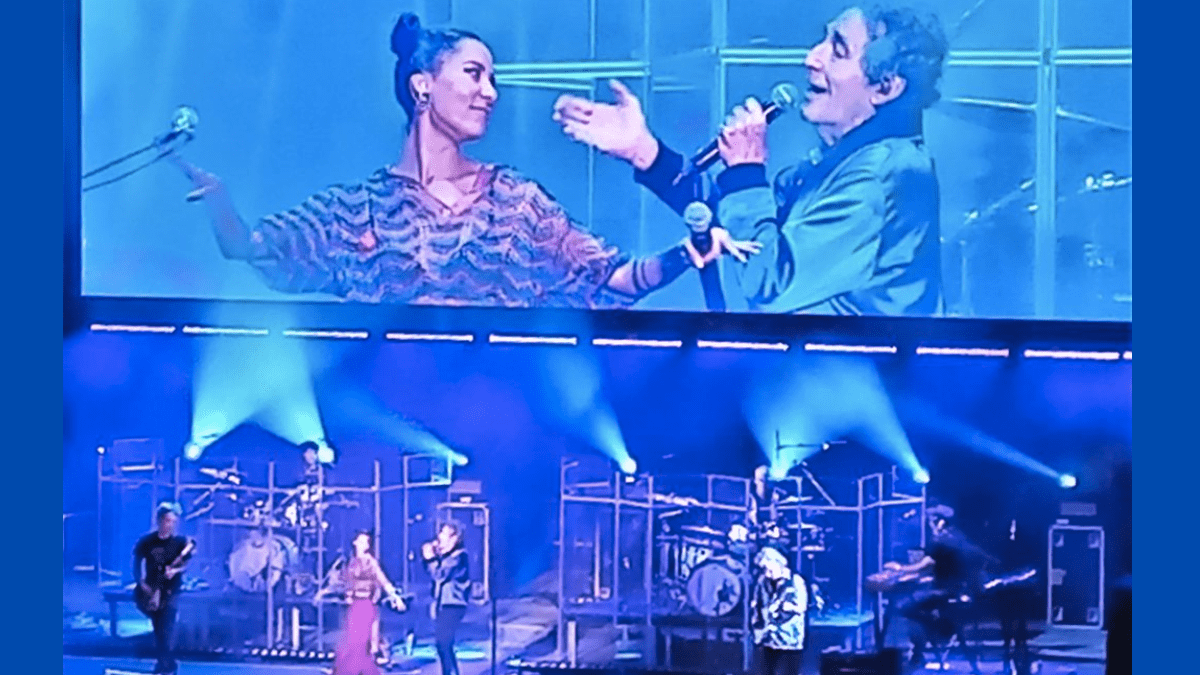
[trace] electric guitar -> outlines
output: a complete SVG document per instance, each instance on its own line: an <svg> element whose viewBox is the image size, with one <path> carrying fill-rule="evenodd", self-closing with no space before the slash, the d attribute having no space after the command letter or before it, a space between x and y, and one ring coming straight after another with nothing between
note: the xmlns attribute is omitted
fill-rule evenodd
<svg viewBox="0 0 1200 675"><path fill-rule="evenodd" d="M926 585L932 583L933 577L922 570L912 571L902 567L888 568L867 576L863 587L869 592L876 593L888 593L904 587L913 587Z"/></svg>
<svg viewBox="0 0 1200 675"><path fill-rule="evenodd" d="M183 560L195 549L195 541L189 539L181 553L164 570L160 583L153 586L146 582L136 586L134 592L135 605L143 614L150 615L157 612L162 606L164 585L180 573L185 567Z"/></svg>

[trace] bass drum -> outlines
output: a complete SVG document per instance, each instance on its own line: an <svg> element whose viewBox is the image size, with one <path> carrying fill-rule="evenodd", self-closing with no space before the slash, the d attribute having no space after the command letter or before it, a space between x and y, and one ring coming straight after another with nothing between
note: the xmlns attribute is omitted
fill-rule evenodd
<svg viewBox="0 0 1200 675"><path fill-rule="evenodd" d="M689 604L701 615L709 617L722 617L733 611L740 604L744 592L742 580L736 570L736 566L724 560L711 560L700 565L692 573L687 582L687 596Z"/></svg>
<svg viewBox="0 0 1200 675"><path fill-rule="evenodd" d="M278 534L269 537L259 534L252 534L234 548L228 559L229 580L232 585L246 592L264 592L268 584L272 587L276 586L284 574L294 570L299 561L299 550L295 543L288 537Z"/></svg>

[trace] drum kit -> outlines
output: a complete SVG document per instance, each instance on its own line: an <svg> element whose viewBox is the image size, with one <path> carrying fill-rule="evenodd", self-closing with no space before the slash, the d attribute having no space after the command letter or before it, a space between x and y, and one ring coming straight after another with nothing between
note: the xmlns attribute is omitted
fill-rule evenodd
<svg viewBox="0 0 1200 675"><path fill-rule="evenodd" d="M674 533L666 525L656 539L656 549L658 556L659 585L666 593L673 605L672 612L689 610L706 617L719 617L727 615L737 607L745 594L743 577L746 567L743 557L736 549L738 544L730 534L707 525L682 525Z"/></svg>
<svg viewBox="0 0 1200 675"><path fill-rule="evenodd" d="M686 507L659 515L659 531L655 539L657 582L661 597L665 595L668 614L693 613L710 619L728 616L741 606L747 595L752 573L752 553L758 546L773 546L783 551L795 550L793 529L817 528L806 524L796 527L773 521L756 526L735 522L725 531L708 524L686 524L675 526L670 522L675 518L693 512L683 504L677 505Z"/></svg>
<svg viewBox="0 0 1200 675"><path fill-rule="evenodd" d="M252 530L249 535L234 548L228 559L229 581L235 587L250 593L264 592L268 586L274 588L284 575L294 573L300 560L299 549L293 540L281 534L268 535L262 530Z"/></svg>
<svg viewBox="0 0 1200 675"><path fill-rule="evenodd" d="M226 563L230 585L247 593L263 593L269 588L276 589L281 580L286 580L284 591L299 596L310 595L316 592L320 584L316 575L304 571L301 564L305 555L317 550L320 532L329 528L323 516L329 507L357 508L359 504L316 484L306 482L291 490L280 500L270 507L261 500L243 509L241 520L250 530L231 550Z"/></svg>

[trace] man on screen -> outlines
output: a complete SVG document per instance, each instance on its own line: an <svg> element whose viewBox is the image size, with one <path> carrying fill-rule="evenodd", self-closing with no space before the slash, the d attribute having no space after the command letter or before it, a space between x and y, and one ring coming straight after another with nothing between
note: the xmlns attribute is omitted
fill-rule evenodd
<svg viewBox="0 0 1200 675"><path fill-rule="evenodd" d="M761 254L725 267L724 291L732 308L774 313L932 315L941 311L938 183L922 135L922 112L940 97L937 87L947 46L938 20L906 9L850 9L832 20L822 41L811 48L805 58L806 84L801 113L814 126L824 145L807 159L777 175L772 189L767 180L766 116L760 103L752 98L733 110L719 133L719 151L726 168L712 186L704 174L684 174L685 159L658 140L648 128L638 99L619 82L612 81L616 104L597 103L567 95L557 101L554 115L566 134L634 165L636 179L678 212L697 197L714 204L718 219L734 238L761 243Z"/></svg>

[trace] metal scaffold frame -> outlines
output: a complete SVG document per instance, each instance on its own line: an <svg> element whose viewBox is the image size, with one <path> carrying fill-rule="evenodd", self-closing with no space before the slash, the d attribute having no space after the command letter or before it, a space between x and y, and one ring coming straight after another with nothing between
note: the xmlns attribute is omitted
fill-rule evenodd
<svg viewBox="0 0 1200 675"><path fill-rule="evenodd" d="M799 529L807 525L821 527L819 521L826 512L852 514L855 518L854 616L853 620L855 649L863 649L863 626L868 623L879 625L884 598L883 593L876 593L872 607L867 607L864 583L867 576L884 568L886 546L901 544L914 548L925 548L926 530L925 525L926 493L924 486L916 486L920 494L908 494L898 491L899 469L893 465L888 473L877 472L853 478L854 502L838 501L825 487L802 462L798 467L800 474L781 480L794 485L795 499L775 507L779 512L792 513ZM917 541L899 542L888 540L888 514L895 510L909 511L917 508L916 522L919 533ZM780 456L785 449L817 447L809 444L785 444L776 433L776 456ZM796 570L805 571L804 548L798 540L793 561ZM826 622L814 617L809 625L848 627L844 621ZM872 541L868 541L867 522L873 516L875 520ZM808 553L814 560L823 551L812 551ZM868 546L875 549L869 553Z"/></svg>
<svg viewBox="0 0 1200 675"><path fill-rule="evenodd" d="M685 477L704 481L704 494L698 497L684 497L659 491L654 475L627 476L613 470L605 471L603 480L576 480L571 472L586 460L563 458L560 467L560 498L559 502L557 603L558 607L558 654L571 664L576 664L577 620L583 618L601 618L619 629L639 625L646 631L645 640L653 649L657 649L656 623L654 576L655 564L655 523L660 512L677 509L682 505L705 513L705 522L711 524L715 513L722 512L744 516L750 508L750 480L745 478L708 474ZM589 542L581 542L570 530L569 505L611 508L611 548L614 561L637 555L643 564L639 606L633 609L623 606L618 563L612 565L611 586L603 586L605 546L598 521ZM592 593L586 597L567 598L568 549L591 546L592 568ZM621 551L622 510L636 512L638 518L644 518L645 535L639 542L641 550ZM750 650L748 601L749 585L744 588L741 629L744 667L749 667ZM717 486L722 483L731 484L742 496L740 504L719 500L715 494ZM657 661L657 657L643 656L644 660ZM668 642L667 657L669 662L670 650Z"/></svg>

